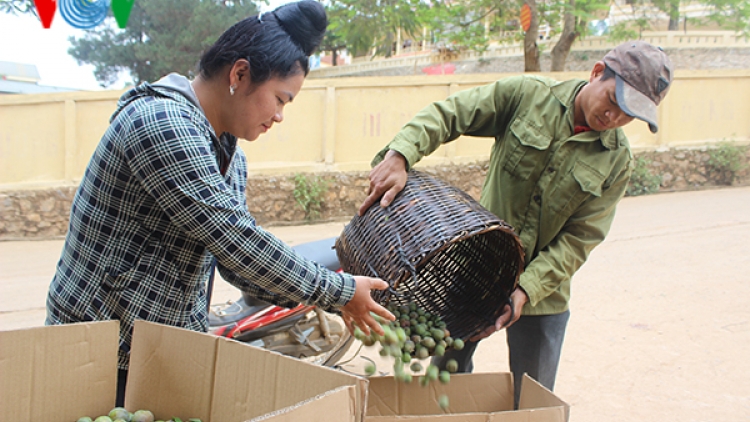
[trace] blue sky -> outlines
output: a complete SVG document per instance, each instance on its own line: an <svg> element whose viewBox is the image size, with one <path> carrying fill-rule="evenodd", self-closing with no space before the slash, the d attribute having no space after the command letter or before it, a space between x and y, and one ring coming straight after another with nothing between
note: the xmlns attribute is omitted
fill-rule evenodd
<svg viewBox="0 0 750 422"><path fill-rule="evenodd" d="M41 78L39 83L43 85L74 88L85 90L102 90L93 75L93 66L87 65L79 65L67 52L70 45L67 39L71 36L81 37L84 31L73 28L64 21L57 11L50 29L44 29L39 21L33 16L28 15L20 16L9 15L0 13L0 61L5 61L36 65ZM269 6L262 6L262 11L270 10L290 0L271 0ZM119 89L124 86L124 80L107 89Z"/></svg>

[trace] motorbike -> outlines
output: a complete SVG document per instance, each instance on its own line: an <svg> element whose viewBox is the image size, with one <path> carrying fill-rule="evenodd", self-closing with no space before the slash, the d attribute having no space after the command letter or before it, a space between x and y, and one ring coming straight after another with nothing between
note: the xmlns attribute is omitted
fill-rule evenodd
<svg viewBox="0 0 750 422"><path fill-rule="evenodd" d="M293 308L285 308L262 301L243 293L239 299L212 306L209 313L209 332L215 335L225 337L310 362L314 364L334 367L346 353L354 340L339 316L324 311L314 306L300 304ZM301 255L320 264L333 271L342 271L334 247L336 237L301 244L293 247Z"/></svg>

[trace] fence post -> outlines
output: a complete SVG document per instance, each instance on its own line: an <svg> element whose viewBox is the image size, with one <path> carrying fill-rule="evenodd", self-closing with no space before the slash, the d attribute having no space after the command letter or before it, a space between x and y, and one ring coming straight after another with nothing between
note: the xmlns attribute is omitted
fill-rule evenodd
<svg viewBox="0 0 750 422"><path fill-rule="evenodd" d="M73 182L75 178L75 172L77 168L77 160L76 160L78 148L77 141L76 118L76 105L75 100L67 99L64 103L64 142L65 146L64 157L64 177L66 182Z"/></svg>
<svg viewBox="0 0 750 422"><path fill-rule="evenodd" d="M323 148L324 162L326 166L335 164L335 155L336 141L335 137L336 129L336 94L334 86L327 86L326 91L324 108L323 137Z"/></svg>

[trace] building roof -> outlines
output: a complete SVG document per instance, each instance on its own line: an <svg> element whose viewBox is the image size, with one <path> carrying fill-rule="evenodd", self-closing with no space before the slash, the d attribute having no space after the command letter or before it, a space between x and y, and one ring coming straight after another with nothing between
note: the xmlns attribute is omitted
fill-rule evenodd
<svg viewBox="0 0 750 422"><path fill-rule="evenodd" d="M76 89L50 86L40 85L38 83L41 79L38 71L36 65L10 62L4 61L0 61L0 95L5 94L29 94L59 92L64 92L77 91Z"/></svg>
<svg viewBox="0 0 750 422"><path fill-rule="evenodd" d="M78 91L77 89L58 87L39 85L33 83L13 81L0 79L0 95L5 94L32 94L41 93L64 92Z"/></svg>
<svg viewBox="0 0 750 422"><path fill-rule="evenodd" d="M32 64L14 63L15 62L0 61L0 79L24 82L36 83L41 79L36 66Z"/></svg>

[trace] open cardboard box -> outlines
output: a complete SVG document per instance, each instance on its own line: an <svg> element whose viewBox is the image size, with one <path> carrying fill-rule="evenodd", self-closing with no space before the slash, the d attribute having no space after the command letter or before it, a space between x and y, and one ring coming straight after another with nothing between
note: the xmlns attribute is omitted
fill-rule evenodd
<svg viewBox="0 0 750 422"><path fill-rule="evenodd" d="M555 395L528 376L524 376L518 410L513 410L513 381L511 373L476 373L472 374L453 374L448 385L433 381L425 388L414 382L407 384L398 381L392 376L370 378L366 415L365 422L393 422L397 421L412 422L507 422L513 421L536 422L567 422L569 415L569 406ZM445 393L451 401L446 412L438 406L438 397Z"/></svg>
<svg viewBox="0 0 750 422"><path fill-rule="evenodd" d="M159 418L199 418L205 422L239 422L256 419L278 422L296 420L348 422L361 421L364 409L367 380L338 371L318 366L220 337L138 320L135 325L125 403L128 410L149 409ZM69 422L85 415L94 417L108 413L114 405L117 375L118 321L105 321L0 332L0 421L22 421Z"/></svg>
<svg viewBox="0 0 750 422"><path fill-rule="evenodd" d="M301 421L308 422L352 422L356 421L357 412L355 408L355 403L351 399L356 392L355 386L343 386L310 399L251 420L246 422L297 422Z"/></svg>

